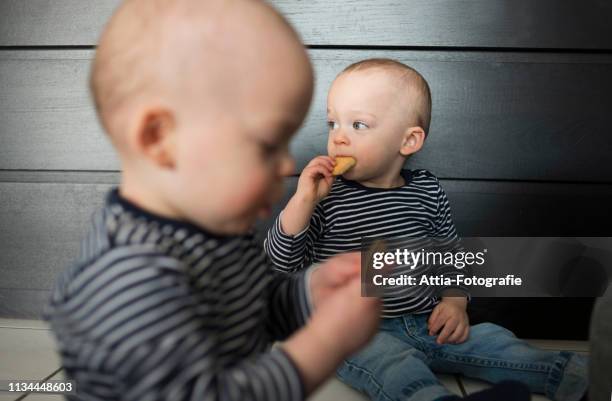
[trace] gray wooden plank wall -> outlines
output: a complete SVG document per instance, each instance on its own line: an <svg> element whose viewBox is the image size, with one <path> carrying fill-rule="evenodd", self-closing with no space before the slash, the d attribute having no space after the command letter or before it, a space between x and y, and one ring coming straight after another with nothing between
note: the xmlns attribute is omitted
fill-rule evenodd
<svg viewBox="0 0 612 401"><path fill-rule="evenodd" d="M427 168L439 176L449 195L459 231L465 235L609 235L612 221L612 138L612 100L612 6L608 1L532 0L381 0L377 1L353 0L308 1L276 0L274 4L294 23L308 47L317 73L315 97L309 117L291 145L299 169L312 157L326 151L325 94L335 74L351 62L368 57L393 57L416 67L431 83L434 107L431 133L424 150L408 163L411 168ZM118 0L5 0L0 3L0 317L37 317L58 272L67 267L78 251L78 240L86 229L91 212L102 203L104 193L118 182L118 162L96 121L87 90L87 73L99 33ZM288 197L295 186L295 178L288 178Z"/></svg>

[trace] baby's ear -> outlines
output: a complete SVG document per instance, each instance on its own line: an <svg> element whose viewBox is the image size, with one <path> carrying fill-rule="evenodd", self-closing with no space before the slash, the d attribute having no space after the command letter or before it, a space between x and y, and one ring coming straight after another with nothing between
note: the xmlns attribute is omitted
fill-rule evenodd
<svg viewBox="0 0 612 401"><path fill-rule="evenodd" d="M411 154L415 153L421 149L423 145L425 138L425 133L422 128L417 126L408 128L404 133L400 150L400 155L407 156Z"/></svg>
<svg viewBox="0 0 612 401"><path fill-rule="evenodd" d="M173 115L169 110L161 108L152 109L145 113L136 130L134 139L137 151L143 156L162 168L167 168L171 169L175 167L176 145L175 120Z"/></svg>

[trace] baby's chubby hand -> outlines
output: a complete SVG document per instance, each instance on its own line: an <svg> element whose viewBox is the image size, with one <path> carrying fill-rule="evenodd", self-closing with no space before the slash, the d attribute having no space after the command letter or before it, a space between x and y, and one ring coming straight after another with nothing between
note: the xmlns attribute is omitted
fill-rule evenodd
<svg viewBox="0 0 612 401"><path fill-rule="evenodd" d="M442 329L437 338L437 343L442 344L446 343L457 344L461 343L467 340L469 335L469 319L466 311L467 303L467 298L463 297L443 297L441 302L435 307L430 316L428 322L429 335L434 335Z"/></svg>
<svg viewBox="0 0 612 401"><path fill-rule="evenodd" d="M331 349L341 350L346 356L364 345L374 334L378 328L380 309L380 302L378 298L361 297L360 260L359 252L335 256L319 266L311 275L310 284L311 295L315 310L313 314L312 324L316 327L321 339Z"/></svg>
<svg viewBox="0 0 612 401"><path fill-rule="evenodd" d="M315 270L310 273L310 286L311 296L314 307L311 317L307 324L295 333L283 343L282 347L298 368L304 383L304 387L307 394L328 378L342 360L365 345L375 333L378 327L380 310L380 301L376 298L361 298L360 257L357 253L336 256L323 263Z"/></svg>
<svg viewBox="0 0 612 401"><path fill-rule="evenodd" d="M296 192L296 196L309 203L316 204L328 195L330 191L335 178L332 174L333 169L335 165L335 161L330 156L317 156L308 163L300 175Z"/></svg>
<svg viewBox="0 0 612 401"><path fill-rule="evenodd" d="M315 308L321 304L341 287L345 286L351 279L360 279L360 254L356 252L352 252L336 256L321 264L316 266L311 274L310 281L311 300Z"/></svg>

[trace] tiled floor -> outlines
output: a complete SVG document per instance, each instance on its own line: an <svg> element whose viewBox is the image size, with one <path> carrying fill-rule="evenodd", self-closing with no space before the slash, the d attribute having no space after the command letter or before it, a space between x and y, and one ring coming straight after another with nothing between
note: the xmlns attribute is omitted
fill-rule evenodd
<svg viewBox="0 0 612 401"><path fill-rule="evenodd" d="M63 379L60 362L54 350L54 342L50 332L43 322L28 320L0 319L0 380L15 379L27 379L41 381ZM309 399L313 401L368 401L365 396L339 382L335 379L331 379ZM487 387L487 383L450 375L439 375L441 380L451 392L459 395L471 393ZM532 343L546 349L562 349L586 353L587 346L586 342L533 340ZM63 398L58 395L24 394L11 394L4 392L0 392L0 401L16 400L35 401L58 401ZM534 395L531 400L542 401L547 399L538 395Z"/></svg>

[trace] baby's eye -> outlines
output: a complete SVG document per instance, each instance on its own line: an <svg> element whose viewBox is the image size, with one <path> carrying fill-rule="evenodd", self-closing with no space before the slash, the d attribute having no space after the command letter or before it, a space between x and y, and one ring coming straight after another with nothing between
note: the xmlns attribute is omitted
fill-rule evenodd
<svg viewBox="0 0 612 401"><path fill-rule="evenodd" d="M338 124L334 121L329 120L327 123L328 127L332 130L338 128Z"/></svg>
<svg viewBox="0 0 612 401"><path fill-rule="evenodd" d="M353 124L353 128L357 130L365 129L369 128L368 125L363 122L359 121L355 121Z"/></svg>

